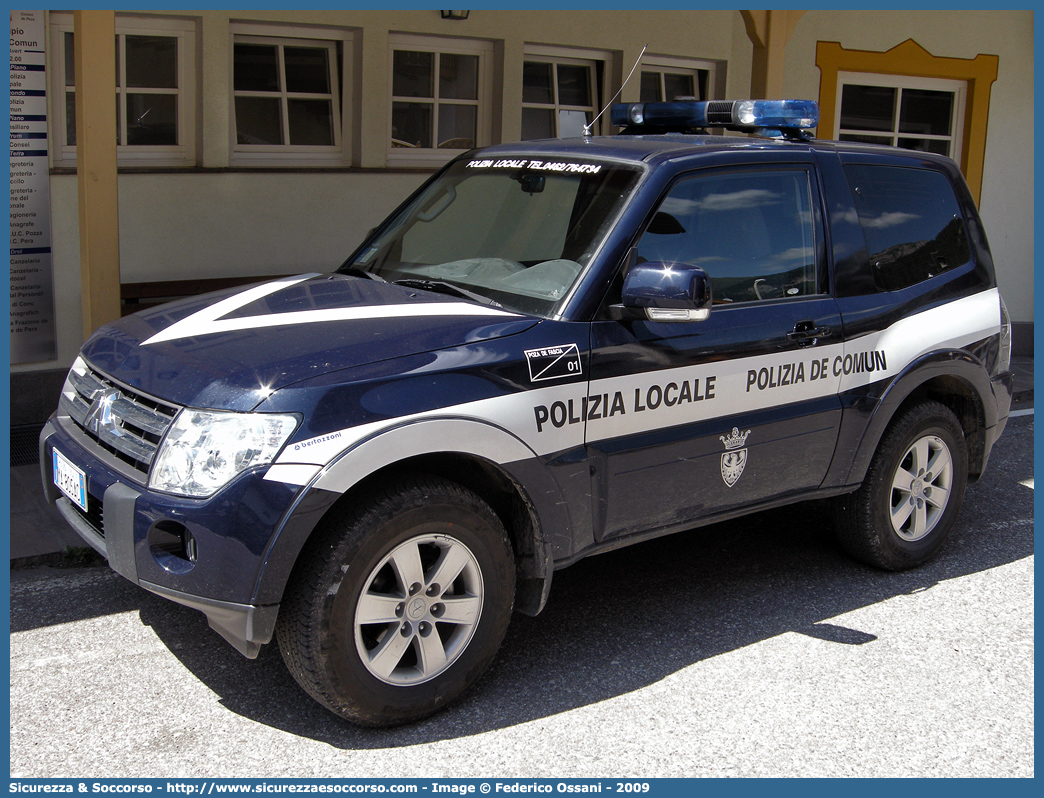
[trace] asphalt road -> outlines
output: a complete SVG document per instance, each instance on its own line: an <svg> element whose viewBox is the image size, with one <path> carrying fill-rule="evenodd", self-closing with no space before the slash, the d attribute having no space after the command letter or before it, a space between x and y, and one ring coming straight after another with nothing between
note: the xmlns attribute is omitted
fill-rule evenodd
<svg viewBox="0 0 1044 798"><path fill-rule="evenodd" d="M11 574L11 777L122 777L963 776L1033 776L1033 416L1012 419L982 482L970 488L954 535L935 561L913 572L888 575L851 562L834 546L822 506L799 506L667 538L587 560L557 574L548 609L538 618L516 617L492 671L466 700L426 722L395 730L371 731L344 723L310 701L291 679L272 645L255 662L244 659L207 628L203 615L152 596L102 567L28 569Z"/></svg>

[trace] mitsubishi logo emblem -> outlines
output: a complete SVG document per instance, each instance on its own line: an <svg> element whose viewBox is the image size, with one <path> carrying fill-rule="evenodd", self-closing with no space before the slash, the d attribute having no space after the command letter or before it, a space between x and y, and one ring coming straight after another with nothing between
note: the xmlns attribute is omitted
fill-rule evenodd
<svg viewBox="0 0 1044 798"><path fill-rule="evenodd" d="M100 437L104 431L114 436L121 436L122 432L112 411L112 404L123 395L117 388L107 388L96 395L84 420L84 425L87 430Z"/></svg>
<svg viewBox="0 0 1044 798"><path fill-rule="evenodd" d="M420 598L415 598L410 604L408 610L408 614L411 619L416 620L422 616L427 608L426 602Z"/></svg>

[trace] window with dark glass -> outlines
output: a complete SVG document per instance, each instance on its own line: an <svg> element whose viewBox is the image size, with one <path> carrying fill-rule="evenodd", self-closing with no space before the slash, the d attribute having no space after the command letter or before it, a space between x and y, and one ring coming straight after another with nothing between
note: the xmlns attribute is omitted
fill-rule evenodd
<svg viewBox="0 0 1044 798"><path fill-rule="evenodd" d="M871 268L876 284L883 290L897 290L923 281L968 262L970 254L962 216L950 181L941 173L923 169L848 163L845 169L867 245Z"/></svg>
<svg viewBox="0 0 1044 798"><path fill-rule="evenodd" d="M116 78L117 145L134 147L159 146L177 146L179 142L179 39L175 36L121 34L116 35L115 46ZM65 89L65 145L76 146L74 59L75 55L75 38L73 32L65 32L63 36Z"/></svg>
<svg viewBox="0 0 1044 798"><path fill-rule="evenodd" d="M841 92L839 139L889 145L952 156L956 102L956 92L921 88L845 83Z"/></svg>
<svg viewBox="0 0 1044 798"><path fill-rule="evenodd" d="M640 89L640 102L658 102L671 101L681 97L693 97L700 101L708 98L707 94L708 70L693 70L685 72L675 72L668 69L642 67Z"/></svg>
<svg viewBox="0 0 1044 798"><path fill-rule="evenodd" d="M702 267L711 279L714 302L739 302L807 296L820 292L817 264L816 226L808 173L803 170L774 170L762 172L727 172L695 177L679 182L665 199L638 244L637 261L681 262Z"/></svg>
<svg viewBox="0 0 1044 798"><path fill-rule="evenodd" d="M470 149L478 145L479 78L480 60L478 55L395 49L392 60L392 118L391 147L400 148Z"/></svg>
<svg viewBox="0 0 1044 798"><path fill-rule="evenodd" d="M598 110L595 106L597 98L596 78L597 66L595 62L582 62L576 59L526 60L523 65L522 140L582 136L584 126L592 121Z"/></svg>
<svg viewBox="0 0 1044 798"><path fill-rule="evenodd" d="M339 105L337 83L338 52L335 42L313 42L305 40L283 40L255 37L236 37L233 49L233 84L236 143L243 147L333 147L339 144Z"/></svg>

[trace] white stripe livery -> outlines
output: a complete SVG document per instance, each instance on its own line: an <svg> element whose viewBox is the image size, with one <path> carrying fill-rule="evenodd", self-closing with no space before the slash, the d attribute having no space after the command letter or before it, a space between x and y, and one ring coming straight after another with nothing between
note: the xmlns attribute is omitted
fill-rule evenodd
<svg viewBox="0 0 1044 798"><path fill-rule="evenodd" d="M596 441L771 408L848 391L896 375L917 358L934 350L962 347L1000 332L999 291L993 289L904 318L885 330L846 342L780 353L541 388L351 427L287 446L264 478L295 484L310 484L314 470L286 468L292 463L321 468L315 486L343 492L364 475L402 457L432 452L468 452L502 464L561 451Z"/></svg>
<svg viewBox="0 0 1044 798"><path fill-rule="evenodd" d="M227 319L223 317L257 300L290 286L320 275L312 273L286 278L254 287L220 301L176 322L143 342L143 346L172 340L233 331L322 322L417 317L452 316L479 316L518 317L514 313L490 307L463 302L420 303L396 305L354 306L268 314Z"/></svg>

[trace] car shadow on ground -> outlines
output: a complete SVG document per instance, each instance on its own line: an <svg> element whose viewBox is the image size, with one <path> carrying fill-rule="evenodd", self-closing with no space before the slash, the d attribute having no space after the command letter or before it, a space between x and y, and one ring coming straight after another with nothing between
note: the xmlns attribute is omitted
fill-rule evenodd
<svg viewBox="0 0 1044 798"><path fill-rule="evenodd" d="M1032 419L1029 424L1013 425L997 449L985 479L970 489L956 529L938 557L922 568L898 574L886 573L852 562L835 545L826 503L798 505L655 540L585 560L555 575L549 605L538 618L516 615L492 669L463 701L420 723L388 730L363 729L336 718L306 696L288 674L274 645L265 646L257 660L247 661L208 630L203 615L158 598L120 580L116 601L124 610L136 605L143 623L151 627L163 643L229 710L262 724L345 749L383 749L461 737L532 721L616 697L652 684L695 663L790 631L843 645L861 645L877 639L871 634L833 621L837 616L901 595L927 590L940 582L1020 560L1033 554L1033 489L1018 484L1032 479L1032 459L1023 464L1004 458L1002 450L1018 445L1032 451ZM12 604L12 631L17 626Z"/></svg>

